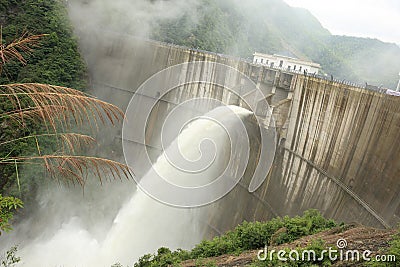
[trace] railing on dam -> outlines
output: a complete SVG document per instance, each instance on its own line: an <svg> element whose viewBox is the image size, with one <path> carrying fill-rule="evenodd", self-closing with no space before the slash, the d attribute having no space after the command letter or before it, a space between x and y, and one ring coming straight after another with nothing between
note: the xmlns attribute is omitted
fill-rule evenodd
<svg viewBox="0 0 400 267"><path fill-rule="evenodd" d="M382 93L391 92L388 88L383 88L382 86L378 86L367 84L368 83L362 84L344 79L338 79L332 75L328 74L323 75L314 73L308 73L305 71L301 71L275 66L263 65L258 63L254 63L250 58L244 58L236 56L199 49L175 44L158 41L148 38L127 34L123 32L113 32L105 30L101 30L96 33L101 34L106 33L107 35L114 36L117 38L125 38L134 39L140 42L145 42L157 46L161 46L169 48L174 48L183 51L193 52L211 56L217 58L222 58L244 63L250 66L276 71L290 75L298 75L316 78L323 80L350 86L358 88L363 89L374 91Z"/></svg>

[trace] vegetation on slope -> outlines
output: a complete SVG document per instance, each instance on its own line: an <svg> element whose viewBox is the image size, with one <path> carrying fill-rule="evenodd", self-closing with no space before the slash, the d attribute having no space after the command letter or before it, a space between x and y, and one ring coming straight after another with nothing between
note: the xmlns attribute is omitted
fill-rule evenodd
<svg viewBox="0 0 400 267"><path fill-rule="evenodd" d="M172 252L167 248L160 248L155 255L148 254L140 258L138 262L133 266L138 267L148 267L179 266L180 262L190 259L200 259L217 256L225 254L239 254L243 251L262 248L266 245L276 244L277 245L293 241L301 237L317 233L337 226L337 223L332 220L327 220L316 210L305 211L303 216L297 216L293 218L285 217L281 218L279 217L266 222L244 222L233 230L226 233L211 240L205 240L196 246L191 251L179 250Z"/></svg>
<svg viewBox="0 0 400 267"><path fill-rule="evenodd" d="M128 178L130 174L126 165L107 159L77 154L78 151L96 141L90 136L74 132L75 127L81 127L85 125L98 128L98 124L109 122L113 124L122 121L124 114L118 107L87 95L80 91L66 87L37 83L13 83L0 85L0 103L2 103L2 109L0 113L0 124L5 133L0 135L0 147L2 151L0 158L0 166L11 166L16 176L16 183L21 194L21 182L19 168L21 164L29 164L31 170L32 166L39 165L45 167L48 175L54 178L59 178L68 183L77 183L83 186L90 173L101 180L105 176L109 175L115 178L123 176ZM26 64L24 54L31 52L43 35L35 35L24 34L9 43L0 45L0 70L4 69L5 64L14 61ZM13 217L14 211L23 206L21 200L13 197L3 197L0 193L0 232L11 230L10 221ZM30 140L35 153L31 155L19 154L13 156L14 148ZM16 135L18 129L24 129L26 134L22 135ZM53 150L45 149L48 144L53 145ZM1 179L6 180L7 176Z"/></svg>
<svg viewBox="0 0 400 267"><path fill-rule="evenodd" d="M30 82L50 84L69 87L82 90L86 87L86 70L82 59L79 53L77 43L73 36L72 29L69 22L65 8L63 5L64 1L56 0L0 0L0 23L2 30L3 43L8 43L26 31L31 33L48 35L33 52L25 57L28 64L24 66L19 62L11 62L6 65L5 72L0 79L0 84L19 82L30 83Z"/></svg>
<svg viewBox="0 0 400 267"><path fill-rule="evenodd" d="M77 43L73 36L72 30L62 1L56 0L0 0L0 23L2 30L2 44L9 43L25 32L47 35L41 39L40 45L31 52L24 54L25 59L29 64L24 64L19 60L10 61L4 64L0 78L0 84L23 83L36 83L51 84L83 90L86 86L86 73L85 66L79 53ZM42 182L43 174L42 169L29 168L20 179L19 184L15 166L7 165L0 165L0 194L20 197L24 200L32 200L36 190ZM36 152L36 146L33 139L25 139L16 144L8 144L0 150L0 158L13 157L24 155L31 155ZM7 127L2 123L0 127L1 132L0 136L2 141L38 133L41 129L41 125L27 125L30 127ZM48 139L42 142L43 151L54 151L55 142ZM2 101L0 105L0 114L10 110L12 103Z"/></svg>
<svg viewBox="0 0 400 267"><path fill-rule="evenodd" d="M118 178L129 177L130 173L126 165L111 160L85 155L85 148L95 142L94 138L87 135L85 127L98 130L98 125L109 123L114 124L122 121L124 114L118 107L90 96L78 90L68 87L85 88L85 69L65 13L62 3L56 0L38 1L6 1L0 0L1 22L4 27L0 47L0 196L0 232L11 230L10 223L16 209L21 208L23 203L20 198L28 205L36 205L33 200L36 195L35 189L43 185L45 177L60 178L63 182L84 185L89 175L102 179L109 177ZM34 36L28 32L41 32ZM21 165L28 166L21 172Z"/></svg>
<svg viewBox="0 0 400 267"><path fill-rule="evenodd" d="M397 233L393 237L392 242L391 240L389 249L384 249L379 252L383 254L381 255L391 255L395 256L396 261L386 262L379 262L375 260L369 263L368 266L377 267L394 267L399 266L400 262L400 228Z"/></svg>
<svg viewBox="0 0 400 267"><path fill-rule="evenodd" d="M18 208L22 208L23 204L21 200L13 197L3 197L0 193L0 236L4 230L4 232L6 232L10 230L11 230L10 220L13 218L13 212L15 212Z"/></svg>
<svg viewBox="0 0 400 267"><path fill-rule="evenodd" d="M200 0L201 4L195 11L191 10L176 19L168 19L160 21L155 28L152 37L158 40L210 51L235 55L250 59L253 52L275 53L289 51L301 58L311 60L321 64L324 72L332 74L337 78L350 80L361 83L367 82L374 85L395 88L397 84L400 67L400 46L393 44L385 43L375 39L338 36L331 35L318 21L312 14L303 9L290 7L281 0L266 0L238 1L218 0L214 1L206 0Z"/></svg>
<svg viewBox="0 0 400 267"><path fill-rule="evenodd" d="M398 266L400 259L400 234L398 229L377 229L356 224L344 225L325 219L315 210L305 211L304 216L292 218L276 218L266 222L259 222L251 223L245 222L232 231L210 240L203 241L190 251L179 250L172 252L167 248L160 248L155 255L149 254L140 258L135 267L175 266L188 267L223 266L228 267L243 266L256 267L297 266ZM287 253L283 257L288 258L290 253L292 259L296 257L295 251L300 255L298 261L291 260L283 261L278 258L278 253L281 249ZM347 244L345 250L338 250L337 241L344 238ZM366 263L361 254L366 250L371 251L368 256L372 260ZM384 256L387 260L385 263L376 261L376 255ZM355 250L359 252L360 258L345 253ZM268 254L259 253L260 249L265 251L264 245L268 245ZM310 250L315 251L315 257L307 256ZM325 251L331 248L332 256ZM123 267L119 263L112 267ZM264 259L259 260L258 255ZM303 252L307 255L303 258Z"/></svg>

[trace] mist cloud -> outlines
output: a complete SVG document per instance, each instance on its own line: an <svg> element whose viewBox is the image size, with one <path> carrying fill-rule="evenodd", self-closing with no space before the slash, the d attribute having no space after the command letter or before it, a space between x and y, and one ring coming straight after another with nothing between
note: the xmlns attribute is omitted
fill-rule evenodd
<svg viewBox="0 0 400 267"><path fill-rule="evenodd" d="M129 34L145 37L150 37L153 27L163 20L179 18L185 14L190 14L192 21L196 22L196 14L195 10L199 3L197 0L172 0L168 1L162 0L155 0L151 1L145 0L70 0L68 4L69 13L78 30L93 31L100 31L104 30Z"/></svg>
<svg viewBox="0 0 400 267"><path fill-rule="evenodd" d="M387 42L393 42L400 44L399 18L400 16L400 2L397 0L386 0L382 1L368 0L357 0L349 1L345 0L327 1L301 0L283 0L292 6L301 7L308 9L320 20L323 25L334 34L339 35L344 35L362 37L377 38Z"/></svg>

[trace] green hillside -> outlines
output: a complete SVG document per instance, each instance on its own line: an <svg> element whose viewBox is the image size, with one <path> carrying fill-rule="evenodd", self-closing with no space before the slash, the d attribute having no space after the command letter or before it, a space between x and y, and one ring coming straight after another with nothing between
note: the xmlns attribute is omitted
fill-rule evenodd
<svg viewBox="0 0 400 267"><path fill-rule="evenodd" d="M5 72L0 77L0 83L25 82L33 82L46 83L80 89L84 89L86 85L86 70L82 59L78 50L77 42L73 37L72 28L68 19L64 5L65 1L55 0L0 0L0 24L2 28L2 33L3 43L7 43L19 36L22 32L27 31L32 34L48 34L42 41L39 47L30 55L26 54L25 57L28 63L25 67L18 62L11 62L6 65Z"/></svg>
<svg viewBox="0 0 400 267"><path fill-rule="evenodd" d="M0 84L25 82L23 83L36 82L71 87L83 91L86 87L86 68L78 50L77 42L73 37L72 28L67 16L64 1L54 0L0 0L0 23L2 30L2 38L3 44L9 43L26 31L32 34L47 34L33 52L24 54L28 64L24 65L17 61L11 61L5 65L0 77ZM35 195L35 190L43 183L44 175L41 168L30 168L24 171L17 183L17 177L14 165L0 165L0 194L18 196L28 203ZM1 146L0 157L12 156L31 155L36 152L35 144L33 139L27 140L16 145L12 143ZM2 122L0 132L0 140L3 141L12 138L27 136L40 130L40 126L22 127L15 131L16 127L10 127ZM4 112L10 109L9 103L0 103L0 112ZM42 149L53 149L53 143L48 140Z"/></svg>
<svg viewBox="0 0 400 267"><path fill-rule="evenodd" d="M308 59L320 63L325 73L332 74L337 78L394 88L397 84L400 67L400 46L393 44L385 43L375 39L338 36L331 35L309 11L303 9L290 7L281 0L253 0L249 1L201 0L201 4L192 10L188 11L179 18L159 21L156 25L151 37L158 40L216 52L231 54L247 58L251 58L253 52L276 53L282 51L290 51L302 59Z"/></svg>

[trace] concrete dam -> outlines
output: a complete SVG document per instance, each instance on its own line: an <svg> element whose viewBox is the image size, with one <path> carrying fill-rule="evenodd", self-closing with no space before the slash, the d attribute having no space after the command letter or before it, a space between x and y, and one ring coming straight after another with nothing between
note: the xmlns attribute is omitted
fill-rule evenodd
<svg viewBox="0 0 400 267"><path fill-rule="evenodd" d="M246 90L242 80L220 70L208 68L207 63L217 63L233 68L251 79L262 94L257 96L251 91L243 93L254 106L255 115L264 128L275 130L268 147L260 147L259 132L250 133L252 137L249 165L239 185L221 199L211 204L215 207L207 216L208 235L212 236L230 229L243 221L266 220L276 216L297 215L310 208L318 209L327 217L346 222L356 222L375 227L393 227L400 221L400 98L377 90L369 90L353 84L256 65L244 60L224 55L120 35L102 33L88 36L81 35L80 43L83 54L88 65L93 94L126 110L130 100L141 85L156 73L182 63L201 62L205 67L180 69L180 78L203 76L211 81L226 82ZM147 122L144 136L123 136L121 127L112 131L112 137L118 156L122 156L122 139L129 139L133 162L140 159L140 155L145 147L155 159L162 151L158 134L161 130L162 123L176 106L195 97L200 97L217 100L227 105L234 105L248 108L246 103L234 93L214 84L210 85L200 82L194 85L183 85L164 95L158 95L156 90L142 96L142 101L158 99ZM258 177L264 181L253 193L248 190L252 175L257 171L256 164L272 166L265 177ZM263 158L263 150L276 151L273 158ZM110 133L103 133L105 139L110 139ZM258 104L264 101L268 103L268 107Z"/></svg>

